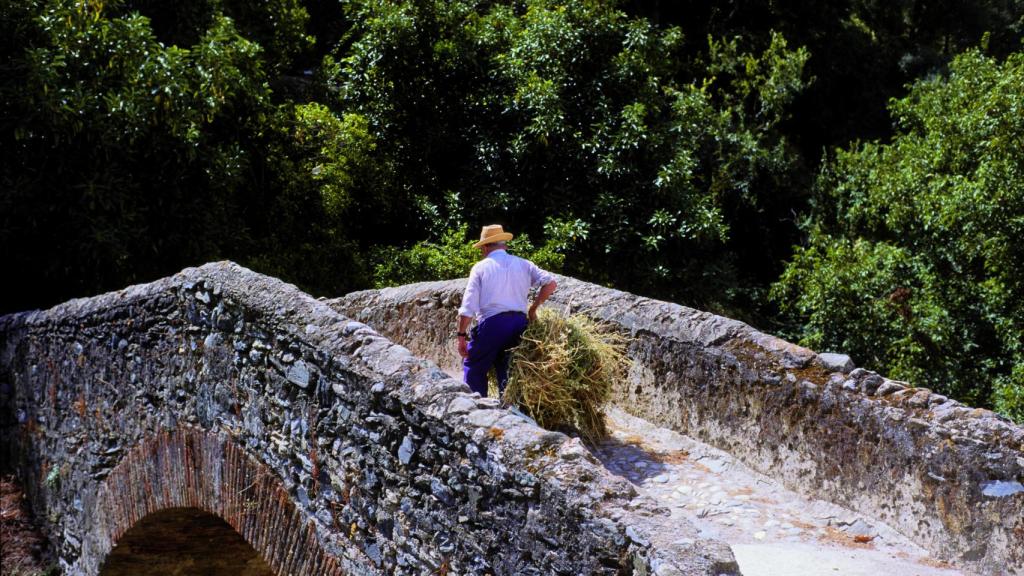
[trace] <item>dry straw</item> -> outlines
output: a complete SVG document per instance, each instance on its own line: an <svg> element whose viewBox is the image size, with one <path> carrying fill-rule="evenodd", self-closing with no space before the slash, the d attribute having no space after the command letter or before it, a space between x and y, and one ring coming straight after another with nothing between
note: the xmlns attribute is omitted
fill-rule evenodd
<svg viewBox="0 0 1024 576"><path fill-rule="evenodd" d="M629 366L629 360L625 353L625 338L605 328L589 318L578 315L565 317L551 310L541 310L522 336L522 343L513 350L509 382L504 394L504 401L519 406L543 427L549 429L575 428L586 441L594 443L608 435L602 407L609 399L614 381L624 378Z"/></svg>

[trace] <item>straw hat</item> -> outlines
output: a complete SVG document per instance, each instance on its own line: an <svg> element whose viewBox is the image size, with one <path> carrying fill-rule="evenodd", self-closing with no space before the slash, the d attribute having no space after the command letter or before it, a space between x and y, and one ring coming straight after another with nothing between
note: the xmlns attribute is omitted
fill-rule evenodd
<svg viewBox="0 0 1024 576"><path fill-rule="evenodd" d="M501 225L487 225L482 228L480 237L480 241L473 245L474 248L479 248L482 246L493 243L507 241L513 239L513 234L504 232Z"/></svg>

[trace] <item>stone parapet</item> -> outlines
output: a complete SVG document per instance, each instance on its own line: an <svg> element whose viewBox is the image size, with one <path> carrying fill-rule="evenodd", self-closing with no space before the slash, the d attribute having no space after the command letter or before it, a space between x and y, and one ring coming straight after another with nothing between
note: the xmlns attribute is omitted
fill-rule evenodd
<svg viewBox="0 0 1024 576"><path fill-rule="evenodd" d="M652 532L652 520L668 513L637 495L631 484L607 473L577 440L544 430L476 395L431 363L291 286L229 263L214 263L152 283L39 311L0 317L0 422L5 460L16 467L37 514L43 518L66 574L96 574L120 535L149 513L172 507L195 507L224 517L279 574L729 574L737 572L730 550L720 543L701 539L692 526L680 525L678 536L691 544L679 546Z"/></svg>
<svg viewBox="0 0 1024 576"><path fill-rule="evenodd" d="M973 409L923 388L890 380L868 370L854 369L850 359L838 354L821 354L760 332L743 323L704 312L561 277L558 290L549 302L562 310L587 314L628 336L633 365L628 379L615 390L614 403L628 412L726 450L755 469L780 480L790 489L854 509L889 524L943 559L985 574L1024 574L1024 429L984 409ZM369 325L454 374L460 369L453 338L464 279L353 293L329 302L334 308Z"/></svg>

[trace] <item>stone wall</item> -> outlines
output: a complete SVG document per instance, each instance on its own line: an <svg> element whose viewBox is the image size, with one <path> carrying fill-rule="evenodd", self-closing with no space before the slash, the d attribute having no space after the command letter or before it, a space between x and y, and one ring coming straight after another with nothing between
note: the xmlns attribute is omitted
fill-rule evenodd
<svg viewBox="0 0 1024 576"><path fill-rule="evenodd" d="M475 395L435 366L293 287L225 262L193 269L154 283L60 305L50 310L0 317L0 421L5 462L15 465L37 514L44 518L66 574L95 574L121 534L150 513L176 507L198 508L222 517L280 574L735 574L732 552L719 543L700 539L692 527L681 525L671 540L686 538L684 546L662 541L652 524L668 513L636 495L630 484L608 474L576 440L543 430Z"/></svg>
<svg viewBox="0 0 1024 576"><path fill-rule="evenodd" d="M742 323L685 307L641 297L562 277L550 305L598 318L630 337L629 353L634 362L629 379L616 389L614 403L632 414L727 450L755 469L783 481L786 486L807 495L835 502L886 522L942 558L987 574L1024 574L1024 430L986 410L973 409L922 388L915 388L854 367L847 357L814 352L760 332ZM454 280L355 293L329 303L338 310L368 324L453 373L459 371L453 336L464 280Z"/></svg>

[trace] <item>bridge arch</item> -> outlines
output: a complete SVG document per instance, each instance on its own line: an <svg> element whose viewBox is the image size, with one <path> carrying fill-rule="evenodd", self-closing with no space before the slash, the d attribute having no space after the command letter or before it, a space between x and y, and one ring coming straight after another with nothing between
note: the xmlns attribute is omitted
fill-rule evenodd
<svg viewBox="0 0 1024 576"><path fill-rule="evenodd" d="M278 477L266 466L252 457L226 434L217 434L188 425L148 437L129 451L100 484L89 515L92 521L90 538L83 543L83 557L91 560L91 573L96 573L116 545L128 531L152 515L171 510L195 509L220 518L238 534L277 575L292 574L343 575L336 560L322 548L314 527L299 511Z"/></svg>
<svg viewBox="0 0 1024 576"><path fill-rule="evenodd" d="M252 547L229 525L216 515L194 508L169 508L148 515L125 533L101 565L99 571L99 576L135 576L139 574L158 576L216 574L220 576L274 576L274 572Z"/></svg>

